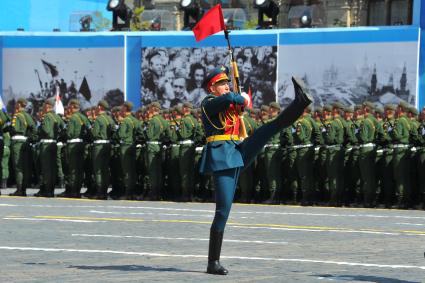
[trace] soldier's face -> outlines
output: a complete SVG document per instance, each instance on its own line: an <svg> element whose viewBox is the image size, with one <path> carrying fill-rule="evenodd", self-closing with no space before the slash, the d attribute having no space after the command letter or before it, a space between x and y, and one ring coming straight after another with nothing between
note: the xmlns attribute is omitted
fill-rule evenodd
<svg viewBox="0 0 425 283"><path fill-rule="evenodd" d="M394 112L391 110L386 110L385 113L386 118L393 118L394 116Z"/></svg>
<svg viewBox="0 0 425 283"><path fill-rule="evenodd" d="M213 94L217 96L221 96L222 95L230 92L230 88L229 83L227 80L222 80L224 81L220 81L211 86L211 90Z"/></svg>

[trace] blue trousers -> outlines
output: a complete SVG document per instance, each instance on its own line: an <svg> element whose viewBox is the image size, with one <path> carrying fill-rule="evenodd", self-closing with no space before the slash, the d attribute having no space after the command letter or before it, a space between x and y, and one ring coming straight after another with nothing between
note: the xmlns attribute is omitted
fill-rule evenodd
<svg viewBox="0 0 425 283"><path fill-rule="evenodd" d="M244 167L231 168L219 171L213 172L213 178L215 189L216 207L215 216L212 224L211 229L220 232L224 231L227 220L229 216L240 172L250 164L251 164L258 154L263 148L266 143L275 135L278 134L281 129L278 123L278 118L260 127L250 136L241 143L235 145L241 153L244 163Z"/></svg>

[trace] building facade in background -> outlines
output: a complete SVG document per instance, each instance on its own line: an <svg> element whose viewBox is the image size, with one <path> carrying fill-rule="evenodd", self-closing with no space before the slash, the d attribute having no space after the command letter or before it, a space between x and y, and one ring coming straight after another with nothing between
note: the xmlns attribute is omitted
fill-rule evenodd
<svg viewBox="0 0 425 283"><path fill-rule="evenodd" d="M280 12L278 16L278 23L277 28L297 28L302 27L300 19L304 15L311 17L311 27L342 27L365 26L409 25L412 23L413 0L272 0L278 5ZM242 28L255 28L258 18L258 11L251 0L196 0L204 11L218 3L222 4L223 9L241 9L245 12L247 24ZM147 9L154 10L166 10L170 12L174 15L176 21L175 25L178 30L183 28L183 19L184 13L180 8L180 0L126 0L127 5L131 7L143 6Z"/></svg>

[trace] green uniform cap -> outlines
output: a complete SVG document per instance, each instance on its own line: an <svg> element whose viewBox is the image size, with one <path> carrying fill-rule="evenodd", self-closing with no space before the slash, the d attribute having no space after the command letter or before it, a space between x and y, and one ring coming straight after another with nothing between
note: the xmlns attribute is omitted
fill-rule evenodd
<svg viewBox="0 0 425 283"><path fill-rule="evenodd" d="M105 100L101 100L98 102L98 106L100 106L107 110L109 109L109 105L107 101Z"/></svg>
<svg viewBox="0 0 425 283"><path fill-rule="evenodd" d="M269 105L270 108L272 108L276 109L280 111L281 109L280 105L276 102L271 102Z"/></svg>
<svg viewBox="0 0 425 283"><path fill-rule="evenodd" d="M362 108L362 105L355 105L354 107L354 111L362 110L363 106Z"/></svg>
<svg viewBox="0 0 425 283"><path fill-rule="evenodd" d="M129 101L125 101L123 105L126 107L128 111L132 111L133 107L133 103Z"/></svg>
<svg viewBox="0 0 425 283"><path fill-rule="evenodd" d="M261 107L261 111L267 111L268 113L269 109L269 106L265 105L262 105Z"/></svg>
<svg viewBox="0 0 425 283"><path fill-rule="evenodd" d="M366 101L363 103L363 107L365 107L371 109L375 109L375 105L371 102L370 101Z"/></svg>
<svg viewBox="0 0 425 283"><path fill-rule="evenodd" d="M192 109L193 107L192 103L188 102L184 102L183 105L185 107Z"/></svg>
<svg viewBox="0 0 425 283"><path fill-rule="evenodd" d="M51 105L49 106L54 106L55 103L54 102L52 99L48 99L46 100L45 100L44 104Z"/></svg>
<svg viewBox="0 0 425 283"><path fill-rule="evenodd" d="M80 103L78 99L71 99L68 103L68 105L73 105L80 106Z"/></svg>
<svg viewBox="0 0 425 283"><path fill-rule="evenodd" d="M325 105L323 108L323 110L328 112L332 112L333 108L331 105Z"/></svg>
<svg viewBox="0 0 425 283"><path fill-rule="evenodd" d="M28 103L28 101L24 98L20 98L17 100L17 104L18 103L25 107Z"/></svg>
<svg viewBox="0 0 425 283"><path fill-rule="evenodd" d="M377 108L376 107L375 112L380 114L384 114L384 110L383 109L379 107L380 108Z"/></svg>
<svg viewBox="0 0 425 283"><path fill-rule="evenodd" d="M113 112L119 112L120 110L120 106L115 106L110 110Z"/></svg>
<svg viewBox="0 0 425 283"><path fill-rule="evenodd" d="M313 111L321 113L323 112L323 108L320 106L315 107L315 110Z"/></svg>
<svg viewBox="0 0 425 283"><path fill-rule="evenodd" d="M343 110L345 107L341 102L334 102L332 105L333 108L335 108Z"/></svg>
<svg viewBox="0 0 425 283"><path fill-rule="evenodd" d="M354 113L354 108L349 106L343 108L344 112L350 113Z"/></svg>
<svg viewBox="0 0 425 283"><path fill-rule="evenodd" d="M410 108L410 104L409 104L405 101L401 101L400 100L399 105L404 111L406 111Z"/></svg>
<svg viewBox="0 0 425 283"><path fill-rule="evenodd" d="M161 109L161 106L159 102L153 102L148 106L152 107L156 107L155 108Z"/></svg>
<svg viewBox="0 0 425 283"><path fill-rule="evenodd" d="M415 107L412 106L408 108L408 112L414 115L418 115L419 112L418 111Z"/></svg>
<svg viewBox="0 0 425 283"><path fill-rule="evenodd" d="M386 104L384 107L385 110L391 110L395 111L396 109L397 108L395 104Z"/></svg>

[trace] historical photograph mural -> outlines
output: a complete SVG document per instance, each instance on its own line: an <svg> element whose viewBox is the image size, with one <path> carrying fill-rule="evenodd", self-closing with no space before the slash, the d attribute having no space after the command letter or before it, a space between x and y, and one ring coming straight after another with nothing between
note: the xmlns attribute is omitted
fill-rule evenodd
<svg viewBox="0 0 425 283"><path fill-rule="evenodd" d="M346 105L354 105L367 101L371 101L377 106L382 106L388 103L398 103L403 100L415 106L416 101L416 80L418 56L418 47L416 42L392 43L371 43L311 45L297 45L279 46L279 76L278 99L281 105L287 105L293 98L293 88L290 80L292 75L301 76L315 99L315 105L323 106L338 100Z"/></svg>
<svg viewBox="0 0 425 283"><path fill-rule="evenodd" d="M198 107L207 93L202 87L202 83L207 73L215 67L221 64L229 67L229 56L227 48L223 47L195 48L166 48L148 47L142 49L142 56L141 69L142 73L141 102L143 106L153 101L159 101L164 108L169 108L184 102L190 102ZM258 106L264 103L269 103L276 100L277 47L266 46L262 47L234 47L234 56L238 66L242 91L252 94L254 106Z"/></svg>
<svg viewBox="0 0 425 283"><path fill-rule="evenodd" d="M83 108L95 105L101 99L106 99L112 106L121 104L124 100L124 48L5 48L3 52L3 101L11 111L15 100L22 97L28 99L31 114L35 114L45 99L53 98L58 90L62 101L65 106L71 98L79 99Z"/></svg>

